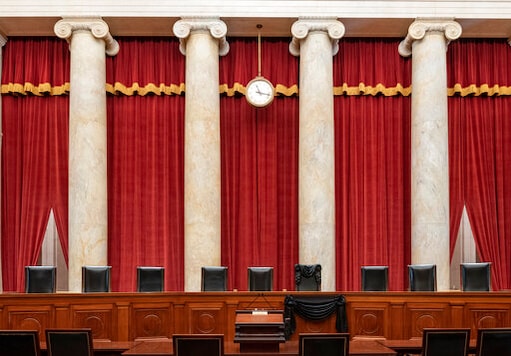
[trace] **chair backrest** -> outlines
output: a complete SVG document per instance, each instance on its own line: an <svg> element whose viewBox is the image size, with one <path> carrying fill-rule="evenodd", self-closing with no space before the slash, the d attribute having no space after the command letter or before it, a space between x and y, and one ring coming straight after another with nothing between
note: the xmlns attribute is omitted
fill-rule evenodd
<svg viewBox="0 0 511 356"><path fill-rule="evenodd" d="M486 329L478 329L478 332L476 344L476 356L511 356L511 328L488 328Z"/></svg>
<svg viewBox="0 0 511 356"><path fill-rule="evenodd" d="M480 263L464 263L460 264L460 269L461 289L464 291L491 291L491 263L487 262L482 262Z"/></svg>
<svg viewBox="0 0 511 356"><path fill-rule="evenodd" d="M425 328L423 331L423 356L467 356L469 351L470 329L455 329Z"/></svg>
<svg viewBox="0 0 511 356"><path fill-rule="evenodd" d="M173 356L224 356L224 336L220 334L173 334Z"/></svg>
<svg viewBox="0 0 511 356"><path fill-rule="evenodd" d="M437 288L436 283L436 265L432 264L415 264L408 266L409 276L409 281L410 291L436 291Z"/></svg>
<svg viewBox="0 0 511 356"><path fill-rule="evenodd" d="M205 266L201 268L201 291L227 291L227 276L228 268L224 266Z"/></svg>
<svg viewBox="0 0 511 356"><path fill-rule="evenodd" d="M93 339L91 329L45 329L48 356L94 356L93 347Z"/></svg>
<svg viewBox="0 0 511 356"><path fill-rule="evenodd" d="M25 293L54 293L56 290L56 266L25 266Z"/></svg>
<svg viewBox="0 0 511 356"><path fill-rule="evenodd" d="M388 291L388 266L361 266L361 291Z"/></svg>
<svg viewBox="0 0 511 356"><path fill-rule="evenodd" d="M305 265L307 264L295 264L295 291L321 291L321 265L319 264Z"/></svg>
<svg viewBox="0 0 511 356"><path fill-rule="evenodd" d="M82 266L82 292L110 292L110 276L111 266Z"/></svg>
<svg viewBox="0 0 511 356"><path fill-rule="evenodd" d="M273 291L273 267L248 267L248 291Z"/></svg>
<svg viewBox="0 0 511 356"><path fill-rule="evenodd" d="M35 330L0 330L0 355L5 356L40 356L41 354L40 349L39 332Z"/></svg>
<svg viewBox="0 0 511 356"><path fill-rule="evenodd" d="M299 336L299 356L349 356L349 333L301 333Z"/></svg>
<svg viewBox="0 0 511 356"><path fill-rule="evenodd" d="M164 267L143 266L139 266L137 269L137 292L162 292L164 289Z"/></svg>

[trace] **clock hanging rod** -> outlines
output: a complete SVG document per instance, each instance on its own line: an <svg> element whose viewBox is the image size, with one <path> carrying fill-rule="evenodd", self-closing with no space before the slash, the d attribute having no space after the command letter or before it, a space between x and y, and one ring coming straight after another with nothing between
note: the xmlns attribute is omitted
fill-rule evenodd
<svg viewBox="0 0 511 356"><path fill-rule="evenodd" d="M262 26L261 24L257 24L256 26L258 30L258 76L261 76L261 32L260 34Z"/></svg>

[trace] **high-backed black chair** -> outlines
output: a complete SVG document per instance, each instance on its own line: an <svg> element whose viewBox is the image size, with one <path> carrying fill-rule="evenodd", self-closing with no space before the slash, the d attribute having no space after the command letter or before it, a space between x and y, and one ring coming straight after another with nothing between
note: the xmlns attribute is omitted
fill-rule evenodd
<svg viewBox="0 0 511 356"><path fill-rule="evenodd" d="M273 267L248 267L248 291L273 291Z"/></svg>
<svg viewBox="0 0 511 356"><path fill-rule="evenodd" d="M441 329L437 328L431 329L425 328L423 331L423 352L422 356L467 356L469 351L470 329Z"/></svg>
<svg viewBox="0 0 511 356"><path fill-rule="evenodd" d="M301 333L299 336L299 356L349 356L349 333Z"/></svg>
<svg viewBox="0 0 511 356"><path fill-rule="evenodd" d="M409 281L410 291L436 291L436 265L432 264L415 264L408 266L409 276Z"/></svg>
<svg viewBox="0 0 511 356"><path fill-rule="evenodd" d="M184 335L178 334L173 334L173 356L224 356L224 346L223 335L219 334L188 334Z"/></svg>
<svg viewBox="0 0 511 356"><path fill-rule="evenodd" d="M304 264L295 264L295 291L321 291L321 264L314 264L310 265Z"/></svg>
<svg viewBox="0 0 511 356"><path fill-rule="evenodd" d="M25 266L25 293L54 293L56 290L56 266Z"/></svg>
<svg viewBox="0 0 511 356"><path fill-rule="evenodd" d="M39 332L35 330L0 330L0 355L5 356L41 356L39 336Z"/></svg>
<svg viewBox="0 0 511 356"><path fill-rule="evenodd" d="M461 287L462 291L491 291L491 263L487 262L482 262L480 263L462 263L460 266L460 271Z"/></svg>
<svg viewBox="0 0 511 356"><path fill-rule="evenodd" d="M111 266L82 266L82 292L110 292L110 276Z"/></svg>
<svg viewBox="0 0 511 356"><path fill-rule="evenodd" d="M162 292L164 289L164 267L143 266L139 266L137 269L137 292Z"/></svg>
<svg viewBox="0 0 511 356"><path fill-rule="evenodd" d="M91 329L45 329L48 356L94 356L93 347L93 339Z"/></svg>
<svg viewBox="0 0 511 356"><path fill-rule="evenodd" d="M201 268L201 291L227 291L227 276L228 268L224 266L205 266Z"/></svg>
<svg viewBox="0 0 511 356"><path fill-rule="evenodd" d="M511 328L488 328L486 329L478 329L477 339L476 344L476 356L511 356Z"/></svg>
<svg viewBox="0 0 511 356"><path fill-rule="evenodd" d="M361 266L361 291L388 291L388 266Z"/></svg>

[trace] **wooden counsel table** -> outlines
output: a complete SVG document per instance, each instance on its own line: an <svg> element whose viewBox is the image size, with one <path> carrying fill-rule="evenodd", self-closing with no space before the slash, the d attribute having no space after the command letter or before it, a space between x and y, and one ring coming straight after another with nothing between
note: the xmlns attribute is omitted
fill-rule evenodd
<svg viewBox="0 0 511 356"><path fill-rule="evenodd" d="M379 340L378 342L387 347L397 352L397 355L417 354L417 355L422 353L423 346L423 342L421 338L412 338L414 339L402 340ZM471 338L469 345L469 354L474 354L476 350L476 340Z"/></svg>
<svg viewBox="0 0 511 356"><path fill-rule="evenodd" d="M122 353L122 355L141 356L169 356L173 355L172 340L159 340L157 341L145 341L137 343L130 349ZM356 356L394 356L398 354L395 351L383 345L377 341L369 340L352 340L349 345L349 355ZM224 346L224 354L227 356L298 356L298 342L294 341L290 341L280 344L279 352L260 352L254 353L240 352L239 344L230 342L226 342Z"/></svg>

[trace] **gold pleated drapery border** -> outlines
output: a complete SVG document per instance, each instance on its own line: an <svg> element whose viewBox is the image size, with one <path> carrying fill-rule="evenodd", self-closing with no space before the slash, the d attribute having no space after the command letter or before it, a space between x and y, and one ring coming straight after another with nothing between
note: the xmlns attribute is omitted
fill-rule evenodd
<svg viewBox="0 0 511 356"><path fill-rule="evenodd" d="M130 96L137 95L144 96L149 94L162 95L185 95L185 83L165 85L164 83L156 84L151 83L141 87L137 82L129 86L117 82L114 84L107 83L105 88L107 93L114 95L123 95ZM350 86L345 83L341 86L335 86L333 90L334 96L360 96L369 95L374 96L378 95L389 96L410 96L412 92L411 86L403 87L400 83L392 87L387 87L380 83L374 86L372 86L361 83L357 86ZM42 83L37 85L28 83L14 83L2 84L1 89L1 94L8 95L31 95L42 96L69 95L70 83L65 83L58 86L53 86L49 83ZM447 89L448 96L504 96L511 95L511 86L506 86L483 84L479 86L474 84L464 87L460 84L456 84L451 88ZM237 94L245 95L245 86L239 83L235 83L231 88L226 84L219 85L219 93L228 96L234 96ZM291 96L300 94L297 84L289 87L281 84L276 84L275 87L277 96Z"/></svg>

